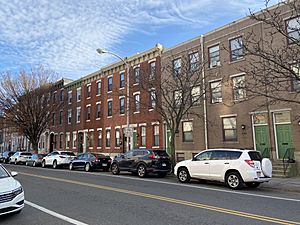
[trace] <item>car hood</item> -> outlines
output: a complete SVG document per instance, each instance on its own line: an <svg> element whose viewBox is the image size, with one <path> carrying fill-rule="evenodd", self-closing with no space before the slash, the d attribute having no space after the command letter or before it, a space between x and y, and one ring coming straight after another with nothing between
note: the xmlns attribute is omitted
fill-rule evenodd
<svg viewBox="0 0 300 225"><path fill-rule="evenodd" d="M179 161L181 162L177 163L177 165L183 165L188 163L192 161L192 159L188 159L190 160Z"/></svg>
<svg viewBox="0 0 300 225"><path fill-rule="evenodd" d="M21 186L19 182L12 177L7 177L9 178L1 178L0 181L0 193L3 193L11 191Z"/></svg>

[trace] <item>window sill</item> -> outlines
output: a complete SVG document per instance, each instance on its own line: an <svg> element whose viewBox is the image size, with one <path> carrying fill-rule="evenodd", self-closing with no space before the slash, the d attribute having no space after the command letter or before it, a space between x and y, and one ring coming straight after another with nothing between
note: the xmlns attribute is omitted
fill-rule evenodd
<svg viewBox="0 0 300 225"><path fill-rule="evenodd" d="M114 148L119 150L120 148L121 147L116 147Z"/></svg>
<svg viewBox="0 0 300 225"><path fill-rule="evenodd" d="M138 86L140 84L138 83L134 83L133 86Z"/></svg>
<svg viewBox="0 0 300 225"><path fill-rule="evenodd" d="M135 112L132 114L139 114L141 112L139 111Z"/></svg>
<svg viewBox="0 0 300 225"><path fill-rule="evenodd" d="M142 149L146 149L146 146L141 146L138 148Z"/></svg>
<svg viewBox="0 0 300 225"><path fill-rule="evenodd" d="M96 120L100 120L102 118L96 118Z"/></svg>
<svg viewBox="0 0 300 225"><path fill-rule="evenodd" d="M111 91L107 91L107 94L111 94L113 92Z"/></svg>
<svg viewBox="0 0 300 225"><path fill-rule="evenodd" d="M125 114L119 114L119 116L125 116Z"/></svg>
<svg viewBox="0 0 300 225"><path fill-rule="evenodd" d="M89 147L90 150L94 149L92 148L94 147Z"/></svg>
<svg viewBox="0 0 300 225"><path fill-rule="evenodd" d="M229 64L232 64L246 60L245 59L245 57L241 57L243 58L236 59L235 61L230 61Z"/></svg>
<svg viewBox="0 0 300 225"><path fill-rule="evenodd" d="M112 149L109 147L105 147L106 150Z"/></svg>
<svg viewBox="0 0 300 225"><path fill-rule="evenodd" d="M154 109L152 108L148 110L149 112L154 111Z"/></svg>
<svg viewBox="0 0 300 225"><path fill-rule="evenodd" d="M101 94L97 94L96 97L101 96Z"/></svg>
<svg viewBox="0 0 300 225"><path fill-rule="evenodd" d="M152 146L153 149L159 149L161 147L157 146Z"/></svg>
<svg viewBox="0 0 300 225"><path fill-rule="evenodd" d="M111 116L107 116L107 119L111 119L113 117Z"/></svg>
<svg viewBox="0 0 300 225"><path fill-rule="evenodd" d="M126 88L124 87L120 87L119 90L124 90Z"/></svg>
<svg viewBox="0 0 300 225"><path fill-rule="evenodd" d="M86 122L90 122L90 120L86 120Z"/></svg>
<svg viewBox="0 0 300 225"><path fill-rule="evenodd" d="M208 67L208 70L213 70L218 68L222 66L221 64L219 65L217 65L212 67Z"/></svg>
<svg viewBox="0 0 300 225"><path fill-rule="evenodd" d="M87 99L91 99L91 97L87 97Z"/></svg>

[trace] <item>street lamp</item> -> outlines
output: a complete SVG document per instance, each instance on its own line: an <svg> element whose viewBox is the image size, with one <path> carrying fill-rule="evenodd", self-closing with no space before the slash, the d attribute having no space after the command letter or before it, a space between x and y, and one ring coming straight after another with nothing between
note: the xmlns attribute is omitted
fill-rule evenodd
<svg viewBox="0 0 300 225"><path fill-rule="evenodd" d="M117 54L113 52L108 51L103 49L98 48L96 50L98 54L110 54L116 57L122 61L125 64L126 72L127 79L126 80L127 83L126 88L127 88L126 92L127 96L126 103L126 109L127 113L126 118L126 130L125 134L127 138L126 147L128 152L129 148L129 137L131 137L132 132L130 132L129 121L130 106L130 102L129 100L130 96L129 87L130 87L129 82L129 65L127 61L128 60L125 60L120 56Z"/></svg>

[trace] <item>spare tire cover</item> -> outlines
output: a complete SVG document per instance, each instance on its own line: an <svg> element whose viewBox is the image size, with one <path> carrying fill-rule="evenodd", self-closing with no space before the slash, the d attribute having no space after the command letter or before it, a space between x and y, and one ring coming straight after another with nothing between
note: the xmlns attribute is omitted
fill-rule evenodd
<svg viewBox="0 0 300 225"><path fill-rule="evenodd" d="M272 177L272 164L270 160L271 159L265 158L263 158L262 161L262 170L263 174L267 177Z"/></svg>

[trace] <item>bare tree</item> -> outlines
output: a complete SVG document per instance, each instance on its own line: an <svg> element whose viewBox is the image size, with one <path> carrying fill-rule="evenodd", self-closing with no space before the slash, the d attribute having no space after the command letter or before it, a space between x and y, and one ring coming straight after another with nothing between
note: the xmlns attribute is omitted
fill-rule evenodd
<svg viewBox="0 0 300 225"><path fill-rule="evenodd" d="M56 110L58 106L50 105L51 95L51 90L52 86L51 82L54 77L54 73L45 69L41 65L40 67L33 69L29 72L23 71L16 75L7 72L3 74L0 83L0 109L7 124L18 129L30 142L34 151L38 152L38 143L41 135L47 127L52 115L52 112Z"/></svg>

